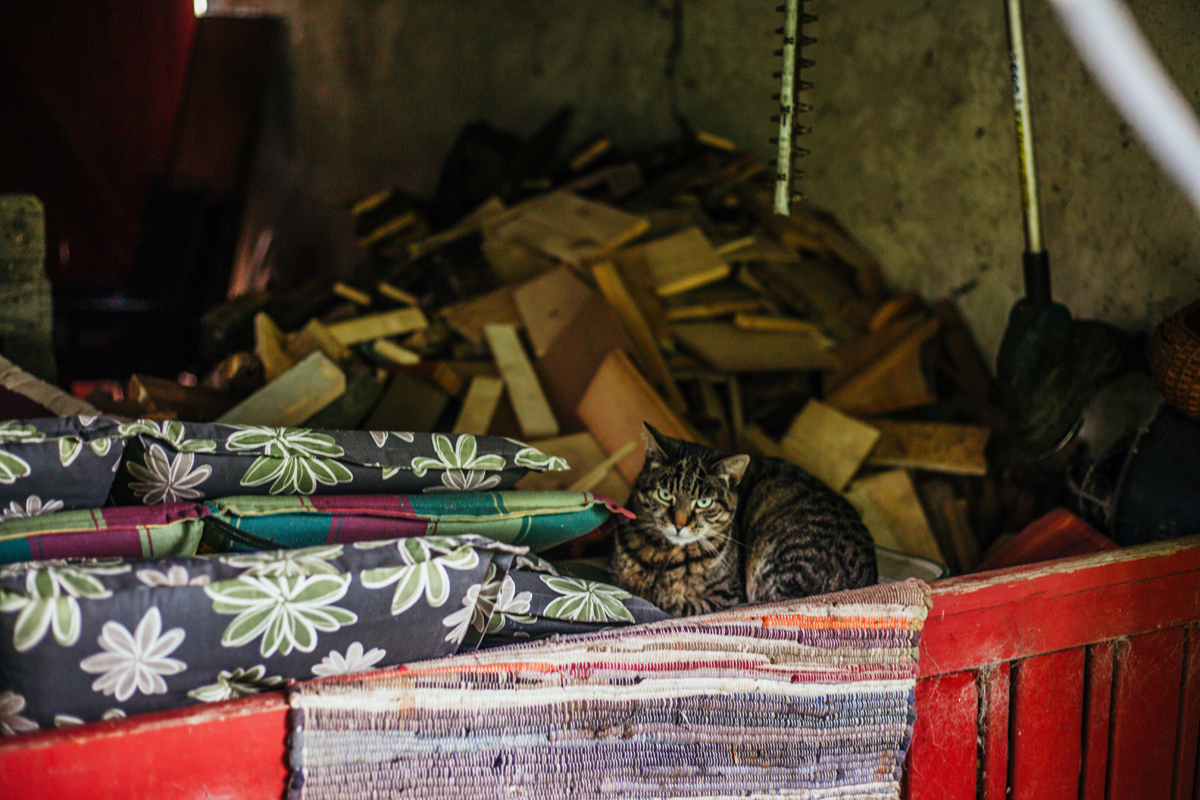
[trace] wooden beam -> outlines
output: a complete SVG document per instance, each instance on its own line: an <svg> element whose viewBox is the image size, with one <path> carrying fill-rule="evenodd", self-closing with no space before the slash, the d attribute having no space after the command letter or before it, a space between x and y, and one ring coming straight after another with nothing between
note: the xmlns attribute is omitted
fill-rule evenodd
<svg viewBox="0 0 1200 800"><path fill-rule="evenodd" d="M681 323L673 326L680 345L720 372L787 371L828 370L838 368L838 362L826 348L824 336L805 333L778 333L739 329L728 322L711 321Z"/></svg>
<svg viewBox="0 0 1200 800"><path fill-rule="evenodd" d="M362 316L327 326L336 341L348 346L376 339L407 333L427 327L428 323L422 311L416 306Z"/></svg>
<svg viewBox="0 0 1200 800"><path fill-rule="evenodd" d="M533 367L522 346L515 325L484 325L484 333L508 390L508 394L524 436L531 439L552 437L558 434L559 428Z"/></svg>
<svg viewBox="0 0 1200 800"><path fill-rule="evenodd" d="M816 400L810 400L793 421L780 443L789 459L819 478L836 491L842 491L861 465L879 437L878 431L866 424L847 416L831 406Z"/></svg>
<svg viewBox="0 0 1200 800"><path fill-rule="evenodd" d="M952 474L982 476L987 474L988 466L985 450L991 432L989 428L977 425L937 422L904 421L874 418L866 421L880 432L879 440L867 459L867 464L874 466L903 467Z"/></svg>
<svg viewBox="0 0 1200 800"><path fill-rule="evenodd" d="M346 376L339 367L319 351L313 353L295 366L217 418L216 422L232 424L278 426L298 426L345 393L347 387Z"/></svg>
<svg viewBox="0 0 1200 800"><path fill-rule="evenodd" d="M478 435L487 434L504 390L504 380L480 375L473 378L452 431L455 435L467 433Z"/></svg>

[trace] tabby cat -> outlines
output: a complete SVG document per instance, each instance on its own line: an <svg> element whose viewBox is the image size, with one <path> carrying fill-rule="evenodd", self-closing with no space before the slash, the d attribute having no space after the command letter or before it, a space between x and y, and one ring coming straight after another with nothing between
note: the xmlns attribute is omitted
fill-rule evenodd
<svg viewBox="0 0 1200 800"><path fill-rule="evenodd" d="M624 522L616 531L613 573L616 583L678 617L707 612L747 603L769 602L865 586L878 581L873 540L851 503L802 468L777 458L730 454L663 435L646 424L646 461L637 479L628 505L637 518Z"/></svg>

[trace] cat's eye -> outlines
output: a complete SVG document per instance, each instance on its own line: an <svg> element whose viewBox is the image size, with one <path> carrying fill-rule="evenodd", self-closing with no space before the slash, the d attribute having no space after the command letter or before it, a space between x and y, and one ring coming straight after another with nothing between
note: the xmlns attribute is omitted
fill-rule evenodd
<svg viewBox="0 0 1200 800"><path fill-rule="evenodd" d="M668 492L664 489L660 488L656 490L656 496L658 500L664 503L669 503L673 501L673 496Z"/></svg>
<svg viewBox="0 0 1200 800"><path fill-rule="evenodd" d="M709 497L705 497L699 499L695 501L695 507L699 509L704 509L710 507L713 503L713 498Z"/></svg>

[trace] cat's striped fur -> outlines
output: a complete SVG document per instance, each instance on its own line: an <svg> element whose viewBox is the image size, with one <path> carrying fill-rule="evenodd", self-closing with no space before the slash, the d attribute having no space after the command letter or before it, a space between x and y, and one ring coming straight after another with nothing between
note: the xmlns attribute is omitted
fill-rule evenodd
<svg viewBox="0 0 1200 800"><path fill-rule="evenodd" d="M616 529L613 571L615 582L677 617L707 612L748 602L759 603L861 587L878 581L873 541L855 509L847 500L801 468L781 459L722 453L713 449L667 437L647 425L647 453L628 505L637 516Z"/></svg>

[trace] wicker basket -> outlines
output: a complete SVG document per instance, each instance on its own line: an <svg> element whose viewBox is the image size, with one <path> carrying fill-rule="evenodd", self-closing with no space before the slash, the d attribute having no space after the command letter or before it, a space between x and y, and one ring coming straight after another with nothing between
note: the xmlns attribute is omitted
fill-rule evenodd
<svg viewBox="0 0 1200 800"><path fill-rule="evenodd" d="M1200 299L1160 322L1149 341L1148 352L1151 375L1155 384L1172 406L1192 418L1200 420Z"/></svg>

